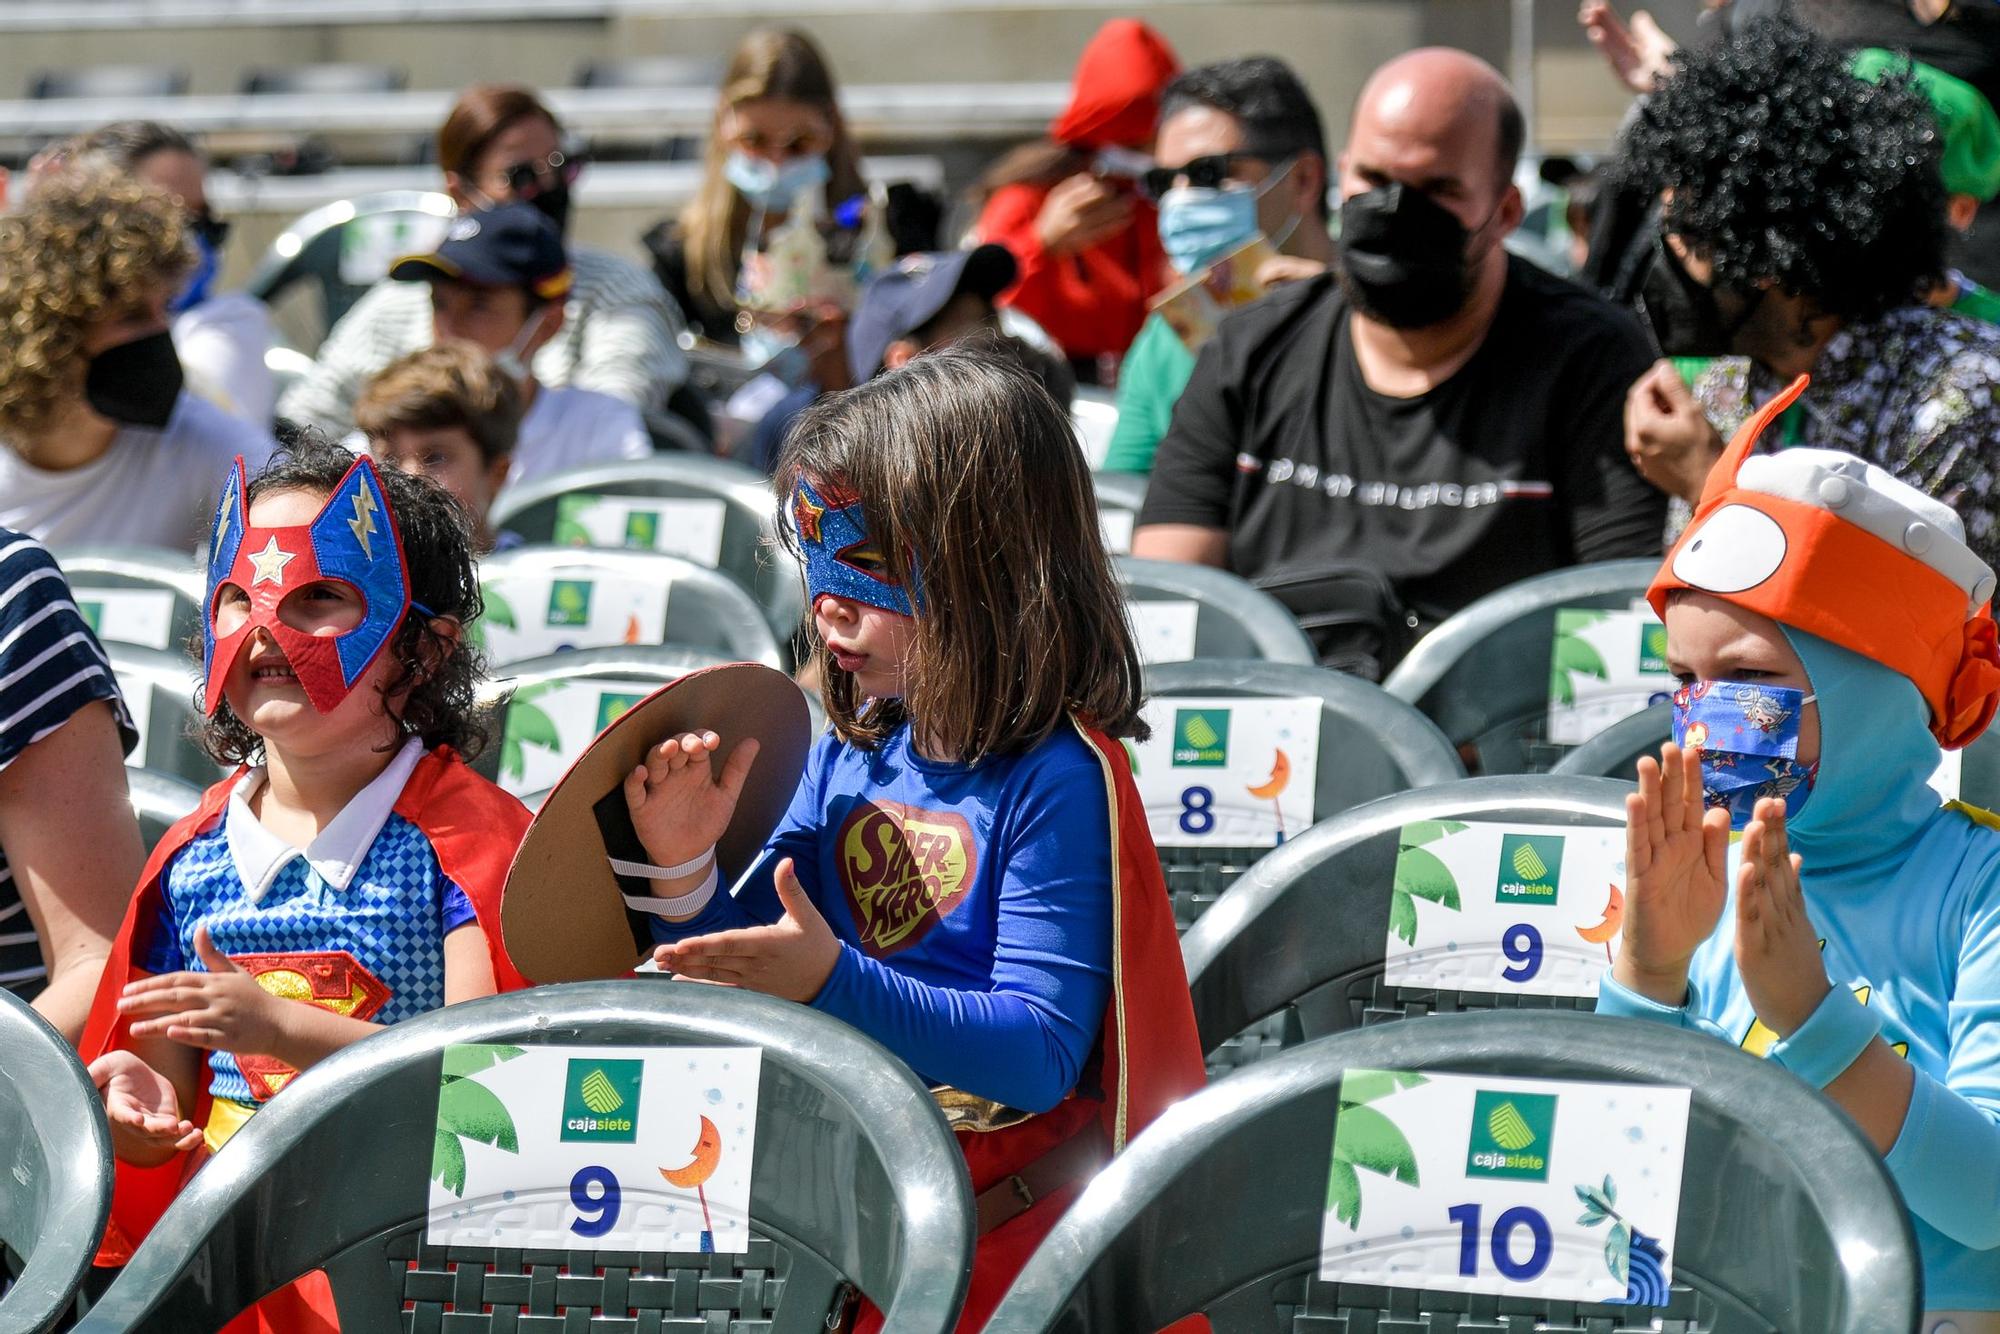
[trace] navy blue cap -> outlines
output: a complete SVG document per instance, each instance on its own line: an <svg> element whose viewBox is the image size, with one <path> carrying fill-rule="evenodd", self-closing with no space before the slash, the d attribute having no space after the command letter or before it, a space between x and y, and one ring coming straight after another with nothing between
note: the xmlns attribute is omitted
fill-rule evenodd
<svg viewBox="0 0 2000 1334"><path fill-rule="evenodd" d="M1012 253L999 244L985 244L969 250L919 253L903 256L894 266L872 280L863 291L847 331L847 349L854 382L866 382L881 369L889 344L914 332L942 312L957 295L970 294L991 301L1015 282L1018 267Z"/></svg>
<svg viewBox="0 0 2000 1334"><path fill-rule="evenodd" d="M510 202L485 210L460 215L451 221L445 239L433 253L407 256L396 260L388 272L391 278L404 281L430 281L441 277L489 287L523 287L547 301L566 295L572 281L562 233L548 217L529 203Z"/></svg>

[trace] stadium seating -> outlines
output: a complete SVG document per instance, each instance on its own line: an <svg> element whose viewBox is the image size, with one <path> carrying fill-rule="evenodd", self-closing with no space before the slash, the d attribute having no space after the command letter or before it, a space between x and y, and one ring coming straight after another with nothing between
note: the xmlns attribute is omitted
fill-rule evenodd
<svg viewBox="0 0 2000 1334"><path fill-rule="evenodd" d="M1371 683L1317 667L1259 661L1201 660L1152 666L1147 673L1148 697L1164 701L1178 697L1315 698L1321 702L1312 818L1318 822L1378 797L1464 778L1464 770L1454 750L1428 719ZM1179 921L1185 929L1269 847L1161 846L1160 856ZM1170 706L1156 706L1155 728L1172 727Z"/></svg>
<svg viewBox="0 0 2000 1334"><path fill-rule="evenodd" d="M1119 556L1115 565L1126 595L1141 659L1149 663L1182 661L1199 658L1252 659L1311 665L1316 661L1313 648L1288 611L1273 598L1232 574L1210 567Z"/></svg>
<svg viewBox="0 0 2000 1334"><path fill-rule="evenodd" d="M333 62L272 67L252 70L243 79L242 92L252 95L313 95L363 97L374 94L400 91L407 86L407 75L402 69L385 65L348 62Z"/></svg>
<svg viewBox="0 0 2000 1334"><path fill-rule="evenodd" d="M1131 474L1093 473L1093 482L1101 526L1108 551L1117 556L1128 555L1138 513L1145 497L1145 479Z"/></svg>
<svg viewBox="0 0 2000 1334"><path fill-rule="evenodd" d="M1265 856L1227 890L1181 940L1203 1049L1211 1053L1265 1017L1283 1015L1275 1040L1282 1046L1343 1029L1436 1012L1518 1007L1592 1009L1590 1000L1514 993L1506 995L1389 986L1383 981L1402 830L1415 822L1447 820L1574 827L1623 827L1626 785L1604 779L1504 776L1473 779L1383 798L1327 820ZM1225 1063L1237 1066L1261 1058L1273 1041L1268 1026L1258 1041L1230 1048Z"/></svg>
<svg viewBox="0 0 2000 1334"><path fill-rule="evenodd" d="M398 1024L308 1070L259 1113L184 1190L78 1331L83 1334L140 1329L214 1329L272 1287L322 1267L351 1330L699 1329L716 1334L823 1330L852 1285L885 1311L889 1330L936 1334L951 1330L969 1275L974 1216L964 1161L926 1088L877 1045L837 1020L754 993L630 979L537 989L462 1004ZM443 1048L452 1043L536 1044L561 1043L645 1047L755 1045L763 1050L750 1197L751 1248L745 1256L441 1248L424 1244ZM332 1163L348 1183L329 1185Z"/></svg>
<svg viewBox="0 0 2000 1334"><path fill-rule="evenodd" d="M1479 599L1425 635L1383 682L1386 689L1428 714L1457 746L1472 748L1468 764L1476 773L1499 774L1546 770L1561 753L1544 742L1556 617L1559 609L1624 609L1641 597L1659 567L1656 560L1629 560L1574 567L1527 579Z"/></svg>
<svg viewBox="0 0 2000 1334"><path fill-rule="evenodd" d="M396 256L430 249L443 235L446 223L456 210L448 194L426 190L392 190L339 201L312 210L279 234L246 283L248 293L268 303L277 303L294 285L303 285L320 305L320 329L330 328L372 286L383 279Z"/></svg>
<svg viewBox="0 0 2000 1334"><path fill-rule="evenodd" d="M205 788L225 772L207 757L189 736L200 716L195 703L199 664L180 651L151 649L108 641L104 647L120 689L140 736L140 743L127 758L128 766L156 770Z"/></svg>
<svg viewBox="0 0 2000 1334"><path fill-rule="evenodd" d="M1673 709L1671 703L1662 703L1621 720L1564 754L1549 771L1553 774L1605 777L1630 781L1634 778L1636 762L1643 755L1658 755L1661 744L1672 737Z"/></svg>
<svg viewBox="0 0 2000 1334"><path fill-rule="evenodd" d="M36 74L29 86L29 96L35 100L94 100L118 98L175 97L187 92L189 78L186 70L167 65L119 65L103 64L74 69L44 70Z"/></svg>
<svg viewBox="0 0 2000 1334"><path fill-rule="evenodd" d="M1157 1329L1186 1314L1206 1310L1215 1334L1275 1331L1540 1331L1549 1334L1625 1334L1664 1329L1690 1334L1883 1334L1914 1329L1920 1306L1920 1274L1908 1218L1876 1152L1837 1108L1789 1072L1701 1035L1604 1017L1524 1013L1457 1017L1348 1032L1307 1044L1214 1085L1171 1109L1104 1170L1043 1242L988 1325L985 1334L1082 1334L1086 1331ZM1670 1301L1657 1308L1330 1284L1317 1279L1340 1082L1349 1069L1387 1069L1664 1084L1692 1090Z"/></svg>
<svg viewBox="0 0 2000 1334"><path fill-rule="evenodd" d="M125 775L132 806L139 823L144 845L149 853L170 826L193 811L199 803L203 789L181 777L141 768L128 768Z"/></svg>
<svg viewBox="0 0 2000 1334"><path fill-rule="evenodd" d="M70 1045L22 1000L0 988L0 1141L11 1176L0 1196L0 1242L13 1283L0 1282L0 1328L32 1334L49 1329L68 1308L89 1272L105 1225L112 1192L111 1145L98 1093Z"/></svg>
<svg viewBox="0 0 2000 1334"><path fill-rule="evenodd" d="M60 549L53 552L84 615L101 641L123 643L156 650L182 651L202 630L202 607L206 595L205 576L193 556L163 549L133 546L92 546Z"/></svg>

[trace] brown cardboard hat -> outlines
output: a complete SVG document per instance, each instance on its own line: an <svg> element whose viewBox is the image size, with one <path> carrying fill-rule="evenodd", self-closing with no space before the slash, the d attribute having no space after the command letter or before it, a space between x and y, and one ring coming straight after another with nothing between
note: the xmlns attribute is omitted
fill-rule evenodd
<svg viewBox="0 0 2000 1334"><path fill-rule="evenodd" d="M652 946L645 917L624 905L622 894L645 895L648 882L615 874L608 860L649 861L632 828L622 791L623 779L640 763L645 752L671 734L706 730L717 732L722 742L711 762L717 766L743 739L756 738L761 747L717 853L724 891L753 861L792 800L812 738L805 696L788 676L760 664L736 663L691 672L647 697L611 723L551 790L518 849L502 891L501 922L505 947L522 974L539 984L625 976Z"/></svg>

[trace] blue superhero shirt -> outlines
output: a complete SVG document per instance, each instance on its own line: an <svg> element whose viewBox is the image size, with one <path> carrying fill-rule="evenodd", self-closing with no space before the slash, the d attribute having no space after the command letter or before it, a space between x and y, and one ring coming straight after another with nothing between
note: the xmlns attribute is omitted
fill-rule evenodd
<svg viewBox="0 0 2000 1334"><path fill-rule="evenodd" d="M790 808L769 842L766 857L734 897L720 893L695 917L676 923L654 918L655 939L667 941L780 920L783 912L772 879L777 860L792 856L800 882L841 942L841 957L813 1005L878 1039L926 1079L1028 1112L1045 1112L1072 1090L1099 1034L1111 989L1113 884L1111 811L1099 757L1067 727L1028 751L967 766L927 760L913 752L907 724L874 752L851 747L829 733L815 745Z"/></svg>
<svg viewBox="0 0 2000 1334"><path fill-rule="evenodd" d="M1820 709L1821 763L1815 786L1787 833L1801 858L1804 896L1831 982L1850 989L1883 1019L1882 1037L1914 1066L1913 1102L1886 1162L1908 1205L1923 1258L1927 1306L1934 1310L2000 1310L2000 834L1957 808L1942 808L1926 781L1939 761L1923 700L1909 680L1850 651L1786 627L1807 669ZM1729 867L1730 898L1715 932L1693 957L1687 1006L1667 1010L1604 978L1597 1012L1653 1019L1701 1029L1762 1055L1777 1036L1757 1020L1737 973L1733 953L1738 845L1732 845Z"/></svg>

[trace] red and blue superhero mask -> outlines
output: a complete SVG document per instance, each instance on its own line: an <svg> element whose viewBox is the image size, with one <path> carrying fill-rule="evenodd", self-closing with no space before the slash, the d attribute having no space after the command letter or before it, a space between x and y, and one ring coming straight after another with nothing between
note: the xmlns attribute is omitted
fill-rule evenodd
<svg viewBox="0 0 2000 1334"><path fill-rule="evenodd" d="M907 616L915 615L911 593L891 578L888 557L868 533L863 506L858 498L835 493L830 487L825 495L802 477L796 485L792 502L792 518L804 558L808 606L815 605L821 596L833 595ZM921 590L913 601L921 607Z"/></svg>
<svg viewBox="0 0 2000 1334"><path fill-rule="evenodd" d="M1818 766L1800 763L1797 754L1804 706L1814 698L1799 689L1741 682L1701 680L1682 685L1673 695L1675 741L1681 746L1699 748L1705 807L1728 809L1733 829L1744 829L1754 817L1756 803L1767 796L1785 801L1787 819L1797 816L1810 793Z"/></svg>
<svg viewBox="0 0 2000 1334"><path fill-rule="evenodd" d="M339 705L377 658L412 606L408 568L394 517L372 462L364 456L346 473L310 524L281 527L252 527L247 516L247 480L242 458L237 459L218 506L209 557L204 638L204 711L212 716L222 701L224 681L258 628L264 630L283 652L314 710L325 714ZM342 583L357 591L365 611L360 623L333 636L309 634L285 625L278 612L287 594L326 579ZM214 621L223 590L232 584L248 594L250 612L242 624L218 638Z"/></svg>

